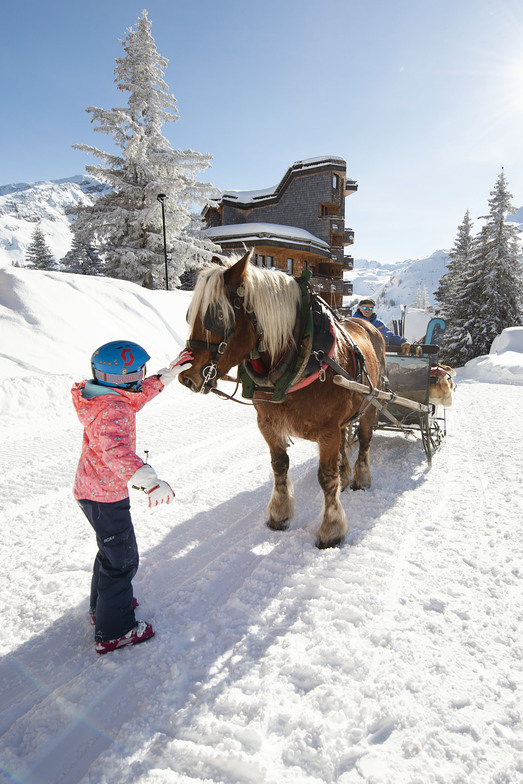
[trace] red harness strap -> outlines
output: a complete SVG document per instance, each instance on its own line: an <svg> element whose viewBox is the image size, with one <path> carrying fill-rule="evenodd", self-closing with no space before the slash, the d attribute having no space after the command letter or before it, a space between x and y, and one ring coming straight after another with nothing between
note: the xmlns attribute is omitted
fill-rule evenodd
<svg viewBox="0 0 523 784"><path fill-rule="evenodd" d="M323 362L316 372L309 376L303 378L289 389L289 393L291 393L307 386L311 384L319 378L321 373L325 371L327 367L327 363ZM330 324L330 333L335 337L331 348L327 356L332 357L335 351L336 345L336 327L332 318L329 318ZM353 360L355 363L354 357Z"/></svg>
<svg viewBox="0 0 523 784"><path fill-rule="evenodd" d="M431 378L439 379L447 375L451 376L450 375L444 368L438 365L436 365L431 367L431 371L430 372Z"/></svg>

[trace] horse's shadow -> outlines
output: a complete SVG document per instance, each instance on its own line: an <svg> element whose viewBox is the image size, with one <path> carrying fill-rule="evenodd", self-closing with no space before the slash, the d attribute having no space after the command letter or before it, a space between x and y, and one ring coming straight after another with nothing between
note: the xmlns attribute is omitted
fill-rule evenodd
<svg viewBox="0 0 523 784"><path fill-rule="evenodd" d="M55 782L58 767L63 783L79 781L99 755L114 746L118 759L127 751L120 736L122 727L133 720L139 704L156 706L145 722L149 742L158 733L147 755L152 767L158 746L168 741L162 729L167 714L172 718L172 738L206 705L212 705L226 685L238 678L264 655L277 636L285 635L299 618L304 605L299 601L280 603L277 623L272 623L270 605L299 570L312 566L321 577L322 563L332 551L318 551L314 545L316 527L322 512L323 496L316 482L317 459L312 458L291 469L296 495L296 518L287 532L274 532L265 527L265 508L272 488L270 480L253 491L245 491L174 526L158 545L144 552L135 585L145 617L153 621L158 635L146 645L125 649L101 658L95 653L87 617L87 599L55 621L53 627L27 641L0 662L0 731L7 742L5 748L18 747L13 738L22 733L30 747L32 739L37 752L20 757L6 754L4 766L25 781ZM373 489L363 492L344 491L341 499L349 519L349 535L346 544L337 548L339 558L350 557L350 546L360 545L386 509L399 498L390 479L400 466L404 471L419 464L419 446L400 439L377 438L374 445ZM416 479L404 479L399 492L406 492L426 477L425 471ZM54 728L42 748L42 727ZM389 490L380 491L380 476ZM372 510L377 495L380 509Z"/></svg>

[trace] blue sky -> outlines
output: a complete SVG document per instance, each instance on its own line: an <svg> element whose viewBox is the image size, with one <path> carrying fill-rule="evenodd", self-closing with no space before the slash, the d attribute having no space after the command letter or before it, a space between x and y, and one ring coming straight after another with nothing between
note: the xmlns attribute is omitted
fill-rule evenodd
<svg viewBox="0 0 523 784"><path fill-rule="evenodd" d="M71 146L79 142L110 149L110 138L93 132L86 106L112 107L126 99L113 83L115 59L124 53L120 41L147 8L158 51L170 61L164 77L178 103L180 119L163 127L173 147L213 154L213 167L200 176L219 188L252 190L276 185L292 162L329 153L344 157L359 188L346 202L346 224L355 230L354 256L386 262L422 257L451 245L467 208L479 231L478 217L487 213L489 195L503 166L517 208L523 205L523 6L521 0L189 0L92 0L84 4L61 0L19 0L3 7L0 58L2 121L0 125L0 184L62 178L83 173L90 158Z"/></svg>

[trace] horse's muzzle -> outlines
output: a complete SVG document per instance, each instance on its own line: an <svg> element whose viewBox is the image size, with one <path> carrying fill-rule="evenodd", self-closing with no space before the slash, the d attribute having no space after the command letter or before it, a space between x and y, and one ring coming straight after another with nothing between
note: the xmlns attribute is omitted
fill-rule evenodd
<svg viewBox="0 0 523 784"><path fill-rule="evenodd" d="M196 380L189 375L189 371L187 371L182 374L180 374L179 379L182 384L188 389L193 392L206 394L210 391L211 387L210 385L204 383L203 379L197 378Z"/></svg>
<svg viewBox="0 0 523 784"><path fill-rule="evenodd" d="M187 388L191 391L196 393L200 391L200 389L198 385L193 379L188 376L184 374L180 376L180 382Z"/></svg>

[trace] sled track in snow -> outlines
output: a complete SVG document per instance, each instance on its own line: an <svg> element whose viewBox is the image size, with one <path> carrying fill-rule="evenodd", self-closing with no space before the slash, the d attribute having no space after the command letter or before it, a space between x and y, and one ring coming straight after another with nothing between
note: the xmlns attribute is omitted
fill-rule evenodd
<svg viewBox="0 0 523 784"><path fill-rule="evenodd" d="M180 479L179 515L149 549L144 547L136 587L144 617L153 621L158 634L151 642L101 658L92 651L92 632L83 609L75 606L57 617L57 624L19 646L1 665L3 764L27 784L71 784L118 779L123 757L128 761L130 782L154 769L212 779L217 769L242 771L241 781L265 780L258 752L274 756L279 782L291 782L292 765L286 766L280 723L287 723L286 738L300 736L293 709L297 697L309 711L318 710L317 726L323 753L318 762L304 748L301 762L329 782L354 772L371 779L379 746L401 737L405 756L418 754L410 727L423 722L425 711L438 710L441 720L425 743L436 755L443 724L456 727L457 744L470 753L482 740L459 694L449 706L442 697L438 663L444 659L441 640L454 647L456 663L468 645L466 628L479 610L466 602L470 584L492 604L483 628L484 638L468 651L486 671L497 652L504 657L515 636L496 615L496 604L505 600L488 554L497 546L495 530L505 500L488 485L490 454L487 446L478 458L478 433L455 427L428 471L420 443L377 434L373 447L373 489L364 493L347 492L341 497L352 527L345 547L319 552L313 545L321 504L314 458L297 446L291 450L291 471L296 491L296 518L288 532L274 533L265 528L264 513L271 489L269 460L264 445L253 446L257 437L253 422L206 416L196 434L177 425L146 422L159 459L151 461L159 471L177 460ZM31 514L48 503L56 504L65 489L45 489L41 482L41 494L28 500L28 486L11 509L27 527ZM452 504L461 505L470 485L474 487L479 538L470 545L466 519L462 531L453 524ZM351 730L345 740L351 751L341 754L331 738L321 736L321 718L344 708ZM245 492L231 498L225 483L231 469L245 477ZM419 690L414 714L401 699L406 689ZM136 504L141 534L155 519ZM77 457L58 461L58 477L62 481ZM502 585L516 591L518 576L507 569ZM447 682L461 689L460 670L446 673ZM411 657L418 661L419 682L411 681ZM232 743L227 751L215 750L217 737ZM484 470L477 476L469 469L481 460ZM326 643L317 643L319 617ZM517 709L515 693L504 718ZM517 670L517 646L508 658ZM44 476L36 464L30 481ZM249 701L260 689L266 699ZM485 699L494 698L485 686Z"/></svg>

